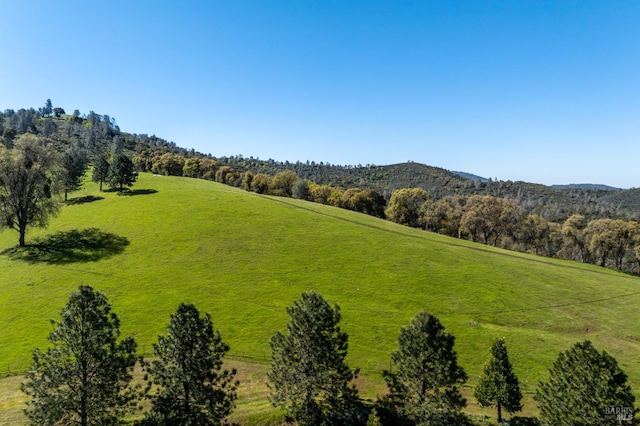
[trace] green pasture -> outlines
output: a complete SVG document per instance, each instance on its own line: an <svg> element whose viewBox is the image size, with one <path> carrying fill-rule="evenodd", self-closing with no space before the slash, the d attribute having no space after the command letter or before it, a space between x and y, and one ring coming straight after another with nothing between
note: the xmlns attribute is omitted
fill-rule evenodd
<svg viewBox="0 0 640 426"><path fill-rule="evenodd" d="M130 196L98 191L97 185L88 181L84 190L70 195L77 202L64 207L47 229L29 229L26 250L17 250L18 233L7 229L0 233L0 375L14 375L26 371L33 348L46 346L51 325L72 292L84 283L106 293L121 321L123 334L135 336L140 352L147 354L180 302L194 302L200 310L209 312L234 356L263 363L269 358L269 339L277 329L285 329L288 318L285 309L301 292L313 289L340 306L343 317L342 327L349 335L349 360L351 367L360 367L372 398L383 388L380 373L389 366L389 353L395 348L398 332L421 308L436 313L448 331L456 336L456 350L473 386L488 356L491 343L496 336L505 336L514 368L528 400L559 352L577 341L589 339L618 359L638 396L640 388L640 278L593 266L506 251L401 226L354 212L292 199L262 196L204 180L141 174ZM260 390L261 397L238 406L241 412L271 410Z"/></svg>

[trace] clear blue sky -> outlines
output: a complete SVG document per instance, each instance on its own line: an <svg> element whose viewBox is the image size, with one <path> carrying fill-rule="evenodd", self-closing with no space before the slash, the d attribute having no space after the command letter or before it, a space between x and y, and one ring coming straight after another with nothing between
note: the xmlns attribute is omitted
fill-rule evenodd
<svg viewBox="0 0 640 426"><path fill-rule="evenodd" d="M63 1L0 1L0 109L39 108L50 97L55 107L111 115L123 131L152 134L215 156L240 154L264 159L325 161L337 164L390 164L409 160L493 178L545 183L600 183L621 187L640 187L640 1L613 0L595 1L488 0L466 1L268 1Z"/></svg>

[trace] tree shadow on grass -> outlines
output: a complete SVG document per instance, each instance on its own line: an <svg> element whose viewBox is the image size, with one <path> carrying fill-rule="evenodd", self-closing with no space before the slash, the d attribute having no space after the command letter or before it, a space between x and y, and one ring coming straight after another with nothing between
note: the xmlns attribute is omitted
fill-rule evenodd
<svg viewBox="0 0 640 426"><path fill-rule="evenodd" d="M117 188L111 188L104 191L105 192L116 192L118 196L119 195L124 196L129 196L156 194L158 191L154 189L131 189L125 188L121 191Z"/></svg>
<svg viewBox="0 0 640 426"><path fill-rule="evenodd" d="M80 230L63 231L37 239L34 243L21 247L16 247L5 250L1 253L11 259L34 263L65 264L71 263L96 261L111 256L122 253L129 242L127 238L104 232L96 228L89 228Z"/></svg>
<svg viewBox="0 0 640 426"><path fill-rule="evenodd" d="M104 199L104 197L89 195L88 196L78 197L68 199L66 202L67 205L72 205L83 204L92 202Z"/></svg>

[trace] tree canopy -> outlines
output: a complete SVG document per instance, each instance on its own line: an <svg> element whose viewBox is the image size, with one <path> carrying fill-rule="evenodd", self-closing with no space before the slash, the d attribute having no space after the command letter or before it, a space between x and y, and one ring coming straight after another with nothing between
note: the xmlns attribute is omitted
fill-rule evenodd
<svg viewBox="0 0 640 426"><path fill-rule="evenodd" d="M491 348L491 357L484 367L484 371L474 392L474 395L482 407L496 406L497 410L497 420L499 424L502 422L502 408L510 413L519 412L522 408L522 394L520 390L519 383L509 359L504 338L498 338L494 342Z"/></svg>
<svg viewBox="0 0 640 426"><path fill-rule="evenodd" d="M111 187L118 188L121 193L124 189L124 186L131 187L136 180L138 175L134 167L132 160L124 153L115 154L115 155L111 163L107 177L107 181Z"/></svg>
<svg viewBox="0 0 640 426"><path fill-rule="evenodd" d="M45 352L37 348L33 354L33 360L22 389L30 397L25 413L33 425L77 424L81 426L114 424L127 412L133 409L137 394L131 386L133 368L137 359L135 353L136 345L132 337L119 341L120 325L118 316L111 311L111 306L103 293L95 291L90 286L80 286L79 290L73 293L62 311L60 321L52 321L54 328L49 337L50 346Z"/></svg>
<svg viewBox="0 0 640 426"><path fill-rule="evenodd" d="M166 336L159 336L158 343L154 345L154 354L156 358L146 369L153 377L149 384L155 390L151 396L152 406L144 424L155 425L219 425L234 407L238 382L234 380L235 370L222 370L223 357L230 349L222 340L219 331L214 331L212 321L208 313L202 317L195 305L182 303L171 317Z"/></svg>
<svg viewBox="0 0 640 426"><path fill-rule="evenodd" d="M7 149L0 145L0 218L2 225L18 231L19 235L19 245L24 247L26 231L28 226L45 227L50 217L58 212L60 205L56 198L60 191L59 178L58 155L52 145L45 140L30 134L26 134L19 137L13 149Z"/></svg>
<svg viewBox="0 0 640 426"><path fill-rule="evenodd" d="M287 335L279 331L271 338L272 357L271 368L268 374L271 392L270 399L273 405L284 409L287 414L301 425L311 426L341 424L356 424L363 421L356 389L349 383L357 376L357 372L350 369L346 362L348 343L347 334L340 330L339 324L341 317L339 308L336 304L333 309L323 297L314 291L303 293L287 311L291 319L287 327Z"/></svg>
<svg viewBox="0 0 640 426"><path fill-rule="evenodd" d="M548 381L539 383L538 388L534 397L540 410L540 419L543 425L615 425L620 423L614 418L607 418L607 409L614 407L633 408L635 398L627 381L627 376L620 368L615 358L604 351L598 352L590 341L578 342L568 350L561 352L549 371Z"/></svg>
<svg viewBox="0 0 640 426"><path fill-rule="evenodd" d="M457 356L454 350L454 336L446 332L437 317L423 310L414 317L408 326L402 328L398 340L398 349L392 352L391 358L396 370L388 370L383 373L390 391L389 400L400 414L416 424L445 425L460 423L461 410L466 406L466 401L460 393L458 387L466 381L467 375L457 362Z"/></svg>

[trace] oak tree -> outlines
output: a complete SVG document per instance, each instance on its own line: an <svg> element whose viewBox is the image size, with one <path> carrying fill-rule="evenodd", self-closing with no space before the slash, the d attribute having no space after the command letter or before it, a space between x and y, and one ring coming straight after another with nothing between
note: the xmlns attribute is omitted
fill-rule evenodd
<svg viewBox="0 0 640 426"><path fill-rule="evenodd" d="M46 227L50 216L54 215L59 211L60 205L56 196L60 191L59 181L58 154L48 142L31 134L24 134L18 138L13 149L9 150L0 145L0 216L1 224L19 232L19 245L24 246L27 226Z"/></svg>

